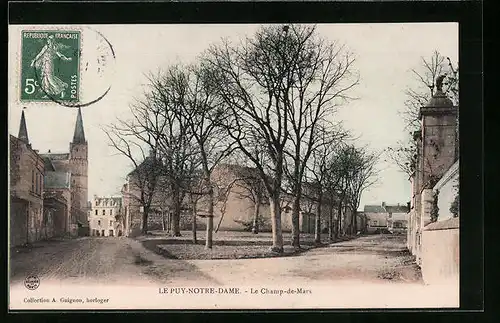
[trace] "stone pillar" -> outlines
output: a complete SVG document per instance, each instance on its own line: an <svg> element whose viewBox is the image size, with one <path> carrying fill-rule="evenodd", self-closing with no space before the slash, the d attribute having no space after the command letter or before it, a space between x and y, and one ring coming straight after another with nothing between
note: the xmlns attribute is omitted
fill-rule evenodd
<svg viewBox="0 0 500 323"><path fill-rule="evenodd" d="M438 85L438 89L426 106L420 109L420 117L422 125L422 161L421 168L423 172L422 177L422 181L423 187L431 188L437 181L454 163L458 159L456 147L456 141L457 107L453 105L452 101L444 94Z"/></svg>

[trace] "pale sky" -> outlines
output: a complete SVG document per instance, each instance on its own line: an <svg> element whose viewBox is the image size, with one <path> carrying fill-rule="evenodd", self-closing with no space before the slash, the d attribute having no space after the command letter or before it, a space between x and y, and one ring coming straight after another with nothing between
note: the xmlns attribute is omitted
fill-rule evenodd
<svg viewBox="0 0 500 323"><path fill-rule="evenodd" d="M85 132L89 147L89 200L94 195L118 195L130 167L129 161L110 148L102 127L113 122L116 117L127 118L129 104L140 91L141 84L145 83L144 73L150 72L177 62L191 62L210 45L226 37L236 42L243 37L252 35L259 25L170 25L93 25L89 27L101 33L112 44L116 57L113 68L104 80L97 80L95 74L82 72L82 98L92 100L104 91L109 83L112 89L102 100L82 109ZM360 99L345 105L336 117L359 138L359 145L368 145L371 149L380 151L405 139L404 125L398 113L404 108L404 89L415 82L409 69L418 67L422 56L428 57L436 50L458 63L458 23L413 23L406 24L318 24L318 32L322 37L343 42L356 57L355 67L360 73L360 84L352 94ZM25 111L29 138L33 148L42 152L67 152L72 139L77 110L52 103L26 104L19 101L20 32L26 29L43 30L45 26L10 25L9 30L9 132L17 137L22 106L26 107ZM362 195L360 209L366 204L395 203L405 203L410 200L410 187L407 176L390 163L380 162L380 182ZM87 36L90 32L84 30L82 46L83 52L88 57L95 52L96 42Z"/></svg>

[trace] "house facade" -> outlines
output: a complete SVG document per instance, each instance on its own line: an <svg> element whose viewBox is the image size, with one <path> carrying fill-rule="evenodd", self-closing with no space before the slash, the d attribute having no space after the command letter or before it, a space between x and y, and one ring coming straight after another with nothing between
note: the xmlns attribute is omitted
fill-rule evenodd
<svg viewBox="0 0 500 323"><path fill-rule="evenodd" d="M408 206L398 204L394 205L389 205L383 202L379 205L365 205L363 213L366 217L366 233L372 233L388 231L393 232L401 232L406 230L409 215L408 214L409 211Z"/></svg>
<svg viewBox="0 0 500 323"><path fill-rule="evenodd" d="M55 154L50 152L42 154L32 148L28 136L25 113L22 111L18 137L11 135L9 148L10 158L10 241L12 246L30 243L43 239L65 236L78 236L78 226L84 226L87 221L87 203L82 201L87 200L87 143L84 136L82 116L79 108L78 112L73 140L70 144L70 153Z"/></svg>
<svg viewBox="0 0 500 323"><path fill-rule="evenodd" d="M31 243L41 239L43 230L43 193L44 161L37 151L32 148L29 141L24 112L22 112L18 138L10 134L10 213L10 245L14 246Z"/></svg>
<svg viewBox="0 0 500 323"><path fill-rule="evenodd" d="M108 197L103 197L95 196L91 202L91 208L89 218L89 227L91 236L115 237L124 235L124 229L122 213L122 196Z"/></svg>
<svg viewBox="0 0 500 323"><path fill-rule="evenodd" d="M271 218L269 202L265 195L264 188L254 185L260 182L256 169L239 165L229 164L221 164L214 168L211 179L215 186L214 217L214 230L229 231L235 231L246 230L251 227L256 214L258 214L259 231L271 231ZM125 220L125 234L138 233L141 228L143 207L139 200L141 184L134 170L127 177L127 182L122 186L123 208ZM170 230L172 213L170 196L160 189L154 193L148 218L148 230ZM304 197L302 200L299 218L299 227L302 232L313 233L315 229L315 220L317 209L317 202ZM282 230L289 233L292 229L292 212L293 196L283 193L281 203L281 216ZM192 222L193 206L186 194L181 207L181 217L180 226L181 230L191 230ZM196 202L197 228L200 230L205 228L205 218L207 214L207 205L206 196L200 196ZM331 208L324 206L322 213L322 232L328 228L328 213ZM153 156L148 156L141 166L151 162Z"/></svg>

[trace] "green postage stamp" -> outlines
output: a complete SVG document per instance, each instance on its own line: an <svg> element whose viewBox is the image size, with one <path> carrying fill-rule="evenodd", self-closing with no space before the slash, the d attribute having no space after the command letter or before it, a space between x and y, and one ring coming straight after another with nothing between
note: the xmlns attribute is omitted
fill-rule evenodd
<svg viewBox="0 0 500 323"><path fill-rule="evenodd" d="M20 97L22 101L30 101L34 102L41 101L71 102L75 103L79 101L80 79L79 69L80 65L81 43L81 32L72 30L32 31L22 31L21 77L21 90Z"/></svg>

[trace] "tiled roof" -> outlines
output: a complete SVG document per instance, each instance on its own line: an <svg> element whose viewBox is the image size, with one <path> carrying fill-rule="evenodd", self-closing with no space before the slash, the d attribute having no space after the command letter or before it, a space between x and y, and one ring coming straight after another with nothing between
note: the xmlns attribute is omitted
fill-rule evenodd
<svg viewBox="0 0 500 323"><path fill-rule="evenodd" d="M68 172L63 172L47 171L49 172L45 172L44 179L44 184L45 188L49 189L52 188L70 188L70 180L71 174Z"/></svg>
<svg viewBox="0 0 500 323"><path fill-rule="evenodd" d="M385 209L380 205L365 205L364 208L364 212L367 213L387 213Z"/></svg>

